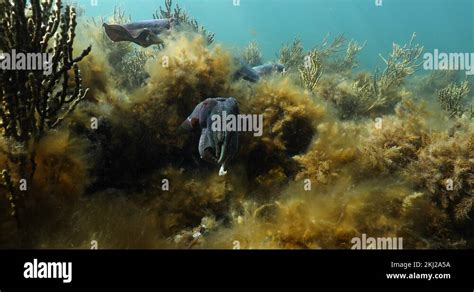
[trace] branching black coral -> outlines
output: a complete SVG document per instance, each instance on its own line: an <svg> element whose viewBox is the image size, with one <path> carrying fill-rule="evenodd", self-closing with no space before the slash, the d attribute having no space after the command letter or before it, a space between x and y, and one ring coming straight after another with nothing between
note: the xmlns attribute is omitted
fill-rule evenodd
<svg viewBox="0 0 474 292"><path fill-rule="evenodd" d="M83 89L81 84L82 80L77 64L91 52L90 46L77 57L73 57L73 47L77 22L75 8L66 5L62 13L61 0L49 1L32 0L30 8L25 7L25 1L19 0L10 0L0 3L0 16L2 20L0 32L0 50L5 53L15 52L22 52L34 54L47 54L51 56L51 63L42 65L51 67L50 74L37 70L12 70L0 71L0 96L2 105L0 109L1 131L2 135L5 139L14 141L26 150L17 155L10 155L10 163L17 166L19 177L31 182L35 169L35 146L43 136L46 130L59 126L66 116L74 110L78 103L84 99L87 93L87 89ZM16 183L11 181L11 167L7 166L3 173L4 180L10 191L14 201L19 201L23 198L19 193ZM18 204L12 206L17 210ZM54 47L49 45L54 42Z"/></svg>
<svg viewBox="0 0 474 292"><path fill-rule="evenodd" d="M71 0L66 0L64 4L67 6L74 7L76 11L76 14L78 18L84 16L84 15L86 11L84 6L80 4L75 1Z"/></svg>

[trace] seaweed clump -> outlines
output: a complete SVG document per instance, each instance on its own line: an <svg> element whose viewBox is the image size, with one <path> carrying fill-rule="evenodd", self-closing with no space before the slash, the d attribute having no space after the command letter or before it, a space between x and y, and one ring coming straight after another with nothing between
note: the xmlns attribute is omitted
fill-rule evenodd
<svg viewBox="0 0 474 292"><path fill-rule="evenodd" d="M251 183L249 189L258 194L264 194L263 190L267 190L265 194L277 193L295 176L298 169L294 156L306 152L317 133L317 127L326 117L326 106L321 100L317 103L313 102L311 95L298 86L288 76L278 79L262 81L248 98L240 101L242 111L257 114L263 114L263 135L259 138L243 135L242 139L248 147L242 149L240 154L246 165L248 179Z"/></svg>
<svg viewBox="0 0 474 292"><path fill-rule="evenodd" d="M461 128L451 137L446 133L436 135L429 147L426 147L419 153L417 161L409 166L407 170L407 179L411 181L436 203L438 207L445 211L456 224L461 222L468 223L473 210L473 199L474 175L472 171L474 168L473 159L474 147L474 135L469 128Z"/></svg>

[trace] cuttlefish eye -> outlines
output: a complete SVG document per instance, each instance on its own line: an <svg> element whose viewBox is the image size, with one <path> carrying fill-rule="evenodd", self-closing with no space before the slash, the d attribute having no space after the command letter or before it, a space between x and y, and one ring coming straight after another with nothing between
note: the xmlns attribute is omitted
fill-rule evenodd
<svg viewBox="0 0 474 292"><path fill-rule="evenodd" d="M199 119L194 117L192 118L191 118L190 122L192 127L195 128L196 128L199 122Z"/></svg>

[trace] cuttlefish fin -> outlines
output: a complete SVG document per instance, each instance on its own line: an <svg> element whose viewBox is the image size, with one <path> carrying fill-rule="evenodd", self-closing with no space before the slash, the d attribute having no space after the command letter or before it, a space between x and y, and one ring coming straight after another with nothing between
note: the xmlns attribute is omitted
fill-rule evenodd
<svg viewBox="0 0 474 292"><path fill-rule="evenodd" d="M115 24L109 25L105 23L103 25L105 29L107 35L113 42L117 42L126 41L133 42L143 47L147 47L151 45L156 44L162 43L161 39L153 33L150 29L146 28L138 29L134 30L130 30L121 25L113 25Z"/></svg>
<svg viewBox="0 0 474 292"><path fill-rule="evenodd" d="M104 23L103 26L107 35L111 40L115 42L126 41L130 41L133 39L130 34L123 26L119 25L111 25Z"/></svg>
<svg viewBox="0 0 474 292"><path fill-rule="evenodd" d="M188 133L193 131L193 130L198 128L199 120L198 118L194 117L188 117L178 128L178 133Z"/></svg>

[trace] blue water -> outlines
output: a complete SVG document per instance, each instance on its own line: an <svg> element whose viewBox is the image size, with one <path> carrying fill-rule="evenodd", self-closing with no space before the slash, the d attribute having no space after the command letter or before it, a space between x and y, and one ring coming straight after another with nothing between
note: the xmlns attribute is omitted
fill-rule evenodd
<svg viewBox="0 0 474 292"><path fill-rule="evenodd" d="M240 48L255 39L260 46L266 60L274 59L279 49L283 43L291 42L296 35L300 36L307 50L320 43L326 34L330 33L334 36L343 33L347 38L357 40L360 44L367 40L367 45L360 55L361 67L370 68L381 65L380 53L387 55L391 50L392 42L403 43L408 42L413 32L417 32L417 42L424 46L427 51L437 50L448 52L474 52L474 0L382 0L382 6L375 6L375 0L240 0L240 6L234 6L233 0L174 0L183 8L209 30L216 34L216 41L234 49ZM86 8L87 16L110 16L115 5L122 7L134 20L151 19L153 13L160 5L164 7L164 0L98 0L98 6L90 6L90 0L75 0Z"/></svg>

